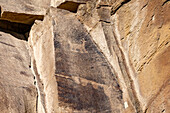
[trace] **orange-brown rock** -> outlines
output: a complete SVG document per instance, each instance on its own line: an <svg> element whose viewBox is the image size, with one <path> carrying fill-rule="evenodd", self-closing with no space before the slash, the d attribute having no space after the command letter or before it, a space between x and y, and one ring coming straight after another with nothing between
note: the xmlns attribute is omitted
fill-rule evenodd
<svg viewBox="0 0 170 113"><path fill-rule="evenodd" d="M124 53L127 64L128 67L131 71L130 75L133 81L134 87L133 91L135 91L141 105L142 110L149 113L168 112L168 108L169 104L167 99L170 98L169 93L165 94L165 92L168 92L169 88L170 72L169 70L170 66L169 61L170 56L169 51L170 31L169 33L170 25L170 16L167 14L170 7L169 1L161 0L163 1L151 0L152 1L146 0L145 1L141 0L136 1L132 0L125 4L120 8L117 11L114 15L112 15L114 27L115 34L116 34L121 46ZM161 102L158 102L158 99L161 100ZM158 107L162 105L164 107Z"/></svg>
<svg viewBox="0 0 170 113"><path fill-rule="evenodd" d="M0 111L3 113L9 112L16 113L20 112L37 113L162 113L170 113L169 109L170 105L169 101L170 97L169 89L170 79L170 24L170 17L169 12L170 8L170 4L169 0L28 0L0 0L0 51L2 51L0 57L0 96ZM29 45L29 54L26 46Z"/></svg>

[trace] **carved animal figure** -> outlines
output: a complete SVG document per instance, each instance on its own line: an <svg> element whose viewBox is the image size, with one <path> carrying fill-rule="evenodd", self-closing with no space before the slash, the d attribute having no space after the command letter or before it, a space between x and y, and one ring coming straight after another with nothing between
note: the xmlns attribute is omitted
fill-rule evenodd
<svg viewBox="0 0 170 113"><path fill-rule="evenodd" d="M86 42L83 38L82 43L83 44L80 44L74 43L69 40L68 41L70 49L75 52L86 53L88 53L85 48L85 44Z"/></svg>

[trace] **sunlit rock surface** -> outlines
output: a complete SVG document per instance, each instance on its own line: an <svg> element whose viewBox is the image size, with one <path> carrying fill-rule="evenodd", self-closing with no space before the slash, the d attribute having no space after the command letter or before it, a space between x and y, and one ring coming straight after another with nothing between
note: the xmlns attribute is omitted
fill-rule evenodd
<svg viewBox="0 0 170 113"><path fill-rule="evenodd" d="M170 95L169 80L170 82L170 48L169 44L170 38L170 15L169 17L170 4L169 0L29 0L0 0L0 48L1 52L0 61L0 87L2 87L0 91L1 98L0 105L0 110L3 113L9 112L16 113L21 112L36 113L157 113L162 112L168 113L170 105L169 101Z"/></svg>
<svg viewBox="0 0 170 113"><path fill-rule="evenodd" d="M23 112L32 113L36 113L36 105L37 93L36 88L34 85L34 77L31 71L30 66L31 65L30 58L28 51L28 44L24 41L17 39L13 36L7 33L1 32L0 33L0 111L3 113L11 113L9 112L16 113L25 113Z"/></svg>

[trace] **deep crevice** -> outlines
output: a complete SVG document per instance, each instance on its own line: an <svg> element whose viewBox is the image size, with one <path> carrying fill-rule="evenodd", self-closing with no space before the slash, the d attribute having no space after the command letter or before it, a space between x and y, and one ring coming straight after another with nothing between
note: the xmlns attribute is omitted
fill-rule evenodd
<svg viewBox="0 0 170 113"><path fill-rule="evenodd" d="M40 78L40 74L38 72L36 61L34 58L33 63L33 70L35 74L36 82L37 88L36 86L37 90L37 95L36 108L37 106L36 110L38 111L38 104L39 100L38 102L38 96L40 96L40 101L44 109L45 113L47 113L46 102L46 98L45 97L46 95L44 91L44 86L42 84L42 80Z"/></svg>
<svg viewBox="0 0 170 113"><path fill-rule="evenodd" d="M28 39L28 35L25 35L28 31L29 33L32 25L21 24L21 23L10 22L6 20L0 20L0 31L10 34L13 36L18 39L25 40L27 41Z"/></svg>
<svg viewBox="0 0 170 113"><path fill-rule="evenodd" d="M146 2L146 4L140 9L142 10L146 7L148 6L149 0Z"/></svg>
<svg viewBox="0 0 170 113"><path fill-rule="evenodd" d="M115 38L114 38L116 42L116 46L117 46L119 53L120 51L120 56L118 52L117 54L118 60L120 68L121 68L121 72L125 81L125 85L126 84L128 89L127 89L129 96L129 97L133 105L134 106L137 113L142 113L142 109L140 104L140 100L139 102L136 92L134 90L134 83L131 77L130 76L129 69L127 65L127 62L126 62L124 53L120 46L120 45L116 36L115 32L113 32L113 34ZM126 71L123 71L124 70Z"/></svg>
<svg viewBox="0 0 170 113"><path fill-rule="evenodd" d="M102 7L111 7L111 5L100 5L96 8L99 9Z"/></svg>
<svg viewBox="0 0 170 113"><path fill-rule="evenodd" d="M130 1L132 0L123 0L120 4L119 6L118 4L118 7L114 9L113 6L111 10L111 15L114 15L120 8L121 7L125 4L129 2Z"/></svg>
<svg viewBox="0 0 170 113"><path fill-rule="evenodd" d="M163 2L162 6L163 6L168 2L170 1L170 0L165 0L167 1Z"/></svg>
<svg viewBox="0 0 170 113"><path fill-rule="evenodd" d="M38 91L37 91L36 104L36 113L38 113ZM37 87L36 90L38 90Z"/></svg>
<svg viewBox="0 0 170 113"><path fill-rule="evenodd" d="M1 12L2 10L0 5L0 7L0 19L1 17Z"/></svg>
<svg viewBox="0 0 170 113"><path fill-rule="evenodd" d="M111 23L111 22L103 20L99 20L99 22L110 23Z"/></svg>
<svg viewBox="0 0 170 113"><path fill-rule="evenodd" d="M0 31L10 34L18 39L25 40L27 41L29 36L29 31L30 33L31 28L34 23L35 20L43 20L44 16L42 15L33 15L20 13L4 12L3 13L0 17ZM1 6L0 9L0 14L2 10L1 11Z"/></svg>
<svg viewBox="0 0 170 113"><path fill-rule="evenodd" d="M28 30L30 30L32 25L25 24L13 22L11 22L7 20L1 20L0 18L0 26L1 30L8 32L6 31L12 31L20 34L24 34L25 33L30 31Z"/></svg>
<svg viewBox="0 0 170 113"><path fill-rule="evenodd" d="M78 8L80 4L85 4L83 3L78 3L70 1L66 1L66 2L60 4L57 8L67 10L74 13L77 13Z"/></svg>
<svg viewBox="0 0 170 113"><path fill-rule="evenodd" d="M147 113L148 108L146 108L144 112L145 113Z"/></svg>

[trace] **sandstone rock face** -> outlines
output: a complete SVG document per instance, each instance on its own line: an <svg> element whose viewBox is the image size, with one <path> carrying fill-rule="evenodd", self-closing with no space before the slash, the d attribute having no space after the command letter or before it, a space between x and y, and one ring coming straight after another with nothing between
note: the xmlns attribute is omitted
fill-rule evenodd
<svg viewBox="0 0 170 113"><path fill-rule="evenodd" d="M30 68L30 57L28 51L28 46L26 42L22 41L7 33L1 32L0 33L0 109L1 113L25 113L23 112L32 113L36 113L36 103L37 93L36 88L34 85L34 78Z"/></svg>
<svg viewBox="0 0 170 113"><path fill-rule="evenodd" d="M114 29L118 39L122 45L125 56L128 56L127 63L129 63L129 68L132 72L131 73L131 77L134 81L134 85L136 88L134 89L137 93L138 98L141 104L143 111L148 112L160 112L164 111L168 112L168 108L169 104L166 99L170 97L168 93L163 96L159 96L164 92L169 91L169 84L170 77L169 64L169 45L170 37L169 28L170 16L167 14L169 9L169 2L164 0L165 1L159 1L155 0L149 1L134 1L132 0L117 10L116 14L112 16L114 24ZM163 101L156 104L156 102L158 99ZM163 106L162 108L158 106ZM138 88L139 92L137 92ZM146 110L149 109L149 111Z"/></svg>
<svg viewBox="0 0 170 113"><path fill-rule="evenodd" d="M44 15L46 12L46 10L49 6L50 8L51 0L28 0L30 1L26 0L0 0L1 12L3 16L3 12L7 12L22 13L29 14Z"/></svg>
<svg viewBox="0 0 170 113"><path fill-rule="evenodd" d="M169 0L28 0L0 0L0 50L2 51L0 57L0 96L0 110L3 113L9 112L16 113L20 112L37 113L162 113L168 113L170 105L170 90L169 86L170 82L170 47L169 43L170 39L170 15L169 17L170 4ZM29 45L29 55L27 45ZM27 42L22 40L29 40Z"/></svg>
<svg viewBox="0 0 170 113"><path fill-rule="evenodd" d="M88 33L83 24L80 23L74 14L67 11L61 10L51 9L51 15L57 14L59 15L53 16L53 24L54 40L56 68L55 74L57 79L59 95L59 105L62 107L69 107L66 109L70 109L71 112L112 112L119 113L123 108L122 93L121 91L115 75L109 64L102 53L101 53L99 49L93 41L91 36Z"/></svg>
<svg viewBox="0 0 170 113"><path fill-rule="evenodd" d="M38 93L38 104L37 102L38 113L57 113L58 111L58 98L57 85L56 80L54 75L55 71L55 61L53 36L53 31L52 22L50 18L46 17L43 22L39 21L36 21L30 32L29 42L31 57L32 57L31 61L32 63L32 70L35 76L36 81L36 85Z"/></svg>

